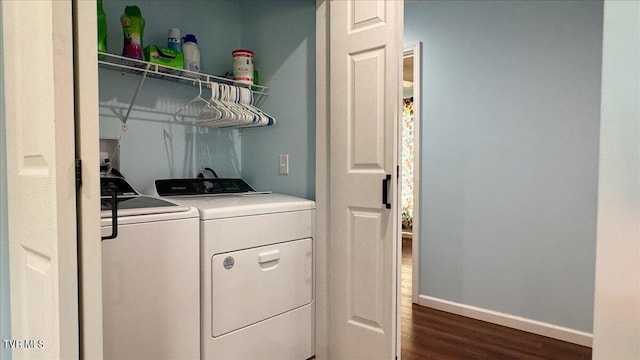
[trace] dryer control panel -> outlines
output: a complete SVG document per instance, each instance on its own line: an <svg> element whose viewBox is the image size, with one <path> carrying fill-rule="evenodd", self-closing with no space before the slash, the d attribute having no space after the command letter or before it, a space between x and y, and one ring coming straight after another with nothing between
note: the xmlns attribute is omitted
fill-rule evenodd
<svg viewBox="0 0 640 360"><path fill-rule="evenodd" d="M236 194L257 192L250 185L243 180L238 178L195 178L191 179L164 179L155 181L156 190L159 196L177 196L202 195Z"/></svg>

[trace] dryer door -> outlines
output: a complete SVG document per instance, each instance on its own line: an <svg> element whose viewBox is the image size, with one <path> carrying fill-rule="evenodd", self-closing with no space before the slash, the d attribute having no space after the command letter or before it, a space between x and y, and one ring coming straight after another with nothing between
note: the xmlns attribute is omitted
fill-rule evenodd
<svg viewBox="0 0 640 360"><path fill-rule="evenodd" d="M211 261L212 287L212 336L217 337L308 304L312 301L313 272L312 255L312 238L307 238L278 244L214 255Z"/></svg>

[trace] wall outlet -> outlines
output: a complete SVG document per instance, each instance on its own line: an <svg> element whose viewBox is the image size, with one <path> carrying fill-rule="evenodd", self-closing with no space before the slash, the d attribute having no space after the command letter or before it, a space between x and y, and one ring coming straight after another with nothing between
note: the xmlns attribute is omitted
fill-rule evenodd
<svg viewBox="0 0 640 360"><path fill-rule="evenodd" d="M101 151L100 154L100 166L108 164L110 161L109 157L109 153L105 151Z"/></svg>
<svg viewBox="0 0 640 360"><path fill-rule="evenodd" d="M119 140L116 138L102 138L99 140L100 154L100 165L105 165L104 160L109 158L109 161L113 167L119 170L120 168L120 158L118 149L119 145Z"/></svg>
<svg viewBox="0 0 640 360"><path fill-rule="evenodd" d="M281 154L278 156L279 164L279 174L282 175L288 175L289 173L288 154Z"/></svg>

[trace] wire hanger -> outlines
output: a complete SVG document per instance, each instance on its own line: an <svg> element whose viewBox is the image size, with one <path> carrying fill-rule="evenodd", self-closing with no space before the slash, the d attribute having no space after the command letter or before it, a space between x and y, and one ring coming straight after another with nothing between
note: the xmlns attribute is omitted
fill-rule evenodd
<svg viewBox="0 0 640 360"><path fill-rule="evenodd" d="M214 82L208 82L207 85L211 90L211 98L207 101L202 99L200 95L191 101L203 100L206 104L197 117L196 122L204 125L216 127L244 127L265 126L275 124L275 119L258 108L254 104L253 94L250 89L242 87Z"/></svg>
<svg viewBox="0 0 640 360"><path fill-rule="evenodd" d="M208 123L212 122L217 121L223 118L223 114L221 110L216 106L216 97L217 83L213 82L209 82L208 86L211 90L211 97L208 102L208 103L202 110L198 116L197 119L198 122Z"/></svg>
<svg viewBox="0 0 640 360"><path fill-rule="evenodd" d="M189 108L189 106L196 102L201 101L210 106L210 105L209 101L208 101L202 97L202 81L198 78L199 93L196 97L191 100L181 109L177 112L173 114L174 121L175 120L177 120L177 115Z"/></svg>

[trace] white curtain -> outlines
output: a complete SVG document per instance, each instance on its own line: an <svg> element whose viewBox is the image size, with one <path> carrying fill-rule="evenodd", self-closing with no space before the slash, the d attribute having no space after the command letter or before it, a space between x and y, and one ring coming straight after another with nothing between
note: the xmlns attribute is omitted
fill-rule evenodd
<svg viewBox="0 0 640 360"><path fill-rule="evenodd" d="M402 172L402 185L401 202L402 222L403 230L411 230L413 222L413 166L414 148L413 97L404 99L402 146L402 156L401 160Z"/></svg>

